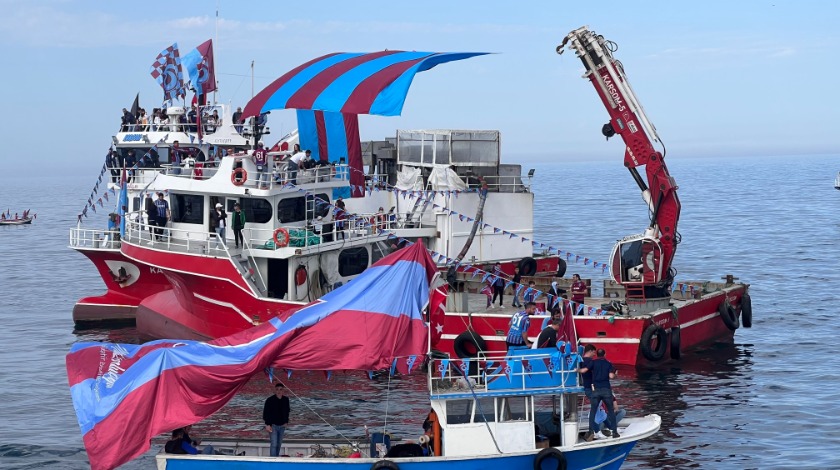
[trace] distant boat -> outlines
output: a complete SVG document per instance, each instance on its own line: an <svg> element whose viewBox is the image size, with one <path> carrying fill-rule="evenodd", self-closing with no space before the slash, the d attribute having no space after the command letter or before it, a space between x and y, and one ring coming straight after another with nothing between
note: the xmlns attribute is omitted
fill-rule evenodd
<svg viewBox="0 0 840 470"><path fill-rule="evenodd" d="M0 225L24 225L32 223L33 217L22 217L24 218L4 219L0 219Z"/></svg>
<svg viewBox="0 0 840 470"><path fill-rule="evenodd" d="M836 176L834 185L835 189L840 190L840 173L839 171L837 176Z"/></svg>

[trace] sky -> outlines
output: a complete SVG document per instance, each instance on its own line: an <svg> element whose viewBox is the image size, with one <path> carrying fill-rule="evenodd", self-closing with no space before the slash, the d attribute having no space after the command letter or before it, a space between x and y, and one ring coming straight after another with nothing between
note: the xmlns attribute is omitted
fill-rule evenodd
<svg viewBox="0 0 840 470"><path fill-rule="evenodd" d="M569 31L585 25L619 45L614 55L623 63L628 78L667 149L667 158L725 157L819 154L840 154L836 126L840 2L787 0L591 2L433 1L280 2L264 1L109 2L48 0L27 2L0 0L0 49L4 58L0 103L3 108L0 141L5 144L0 159L10 161L21 144L30 157L49 163L47 171L96 174L118 125L122 107L129 107L139 91L141 106L149 110L162 102L162 91L148 72L158 52L177 41L182 55L207 39L214 39L218 101L243 107L251 97L251 61L256 92L301 63L330 52L365 52L389 49L447 52L481 51L493 54L441 65L416 76L400 117L362 116L359 121L363 141L395 136L395 129L496 129L502 132L502 160L507 163L623 159L624 147L619 138L606 141L599 131L609 117L590 83L582 78L582 64L570 51L559 57L554 50ZM296 127L294 111L272 112L269 124L276 139Z"/></svg>

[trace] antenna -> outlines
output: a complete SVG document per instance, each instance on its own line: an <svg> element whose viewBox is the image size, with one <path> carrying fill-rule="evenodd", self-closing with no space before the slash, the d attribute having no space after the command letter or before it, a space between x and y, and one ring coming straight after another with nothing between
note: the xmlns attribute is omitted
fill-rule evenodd
<svg viewBox="0 0 840 470"><path fill-rule="evenodd" d="M251 62L251 94L252 100L254 97L254 68L255 62L253 59Z"/></svg>

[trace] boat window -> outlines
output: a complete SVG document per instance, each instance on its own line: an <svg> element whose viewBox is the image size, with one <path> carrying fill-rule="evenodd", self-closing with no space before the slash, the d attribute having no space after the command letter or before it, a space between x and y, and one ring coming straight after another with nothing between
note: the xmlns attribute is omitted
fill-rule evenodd
<svg viewBox="0 0 840 470"><path fill-rule="evenodd" d="M264 199L254 198L243 198L239 201L241 210L245 213L246 223L266 223L271 221L272 213L272 208L270 202Z"/></svg>
<svg viewBox="0 0 840 470"><path fill-rule="evenodd" d="M277 217L279 222L284 223L288 223L297 222L305 220L305 200L303 196L283 199L277 203Z"/></svg>
<svg viewBox="0 0 840 470"><path fill-rule="evenodd" d="M339 255L338 269L339 273L342 277L353 276L361 273L368 267L369 261L369 255L366 247L357 247L343 250Z"/></svg>
<svg viewBox="0 0 840 470"><path fill-rule="evenodd" d="M183 223L196 224L200 225L204 223L204 196L200 195L181 194L170 193L170 209L172 217L172 222Z"/></svg>
<svg viewBox="0 0 840 470"><path fill-rule="evenodd" d="M489 422L495 422L496 418L494 406L494 398L479 398L475 412L474 422L480 423Z"/></svg>
<svg viewBox="0 0 840 470"><path fill-rule="evenodd" d="M390 254L390 247L384 242L380 241L372 245L372 257L371 264L375 263L384 257Z"/></svg>
<svg viewBox="0 0 840 470"><path fill-rule="evenodd" d="M140 197L134 197L132 200L132 207L131 211L136 212L141 210L141 202Z"/></svg>
<svg viewBox="0 0 840 470"><path fill-rule="evenodd" d="M313 196L307 196L307 210L312 211L311 219L313 219L319 216L322 217L326 217L329 213L331 208L330 203L330 199L328 195L324 193Z"/></svg>
<svg viewBox="0 0 840 470"><path fill-rule="evenodd" d="M500 421L519 421L526 420L527 397L505 397L500 399Z"/></svg>
<svg viewBox="0 0 840 470"><path fill-rule="evenodd" d="M446 420L447 424L461 424L470 423L471 419L473 401L469 399L463 400L450 400L446 402Z"/></svg>

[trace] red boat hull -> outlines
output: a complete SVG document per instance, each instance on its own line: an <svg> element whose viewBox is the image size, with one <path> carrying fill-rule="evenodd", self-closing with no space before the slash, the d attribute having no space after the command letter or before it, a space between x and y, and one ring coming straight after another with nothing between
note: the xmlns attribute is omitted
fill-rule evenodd
<svg viewBox="0 0 840 470"><path fill-rule="evenodd" d="M149 296L139 304L136 316L138 333L155 338L200 339L212 339L239 332L284 313L299 308L301 303L264 299L255 296L250 287L229 259L146 248L124 243L121 249L128 258L159 270L164 273L172 289ZM190 271L183 271L186 266Z"/></svg>
<svg viewBox="0 0 840 470"><path fill-rule="evenodd" d="M136 309L142 300L150 295L170 288L170 284L161 271L131 260L124 256L119 250L83 248L76 247L75 249L86 256L96 267L107 289L104 294L82 298L74 306L72 315L75 323L79 325L96 322L134 321ZM125 274L121 275L120 268Z"/></svg>
<svg viewBox="0 0 840 470"><path fill-rule="evenodd" d="M725 299L740 313L741 298L746 290L747 285L734 285L721 291L706 294L701 298L679 304L676 320L670 309L661 309L646 315L633 317L621 316L575 316L575 327L581 344L593 344L607 352L607 358L615 364L634 366L653 366L667 362L672 357L670 337L675 326L679 326L679 354L688 354L714 342L731 342L735 333L722 321L718 308ZM483 338L489 352L502 352L506 350L505 336L508 329L510 314L478 313L467 314L446 312L441 341L433 347L455 357L454 339L469 328ZM641 341L644 332L652 324L662 327L667 335L665 340L666 346L662 359L652 360L645 355ZM536 339L545 316L535 316L528 331L530 338Z"/></svg>

